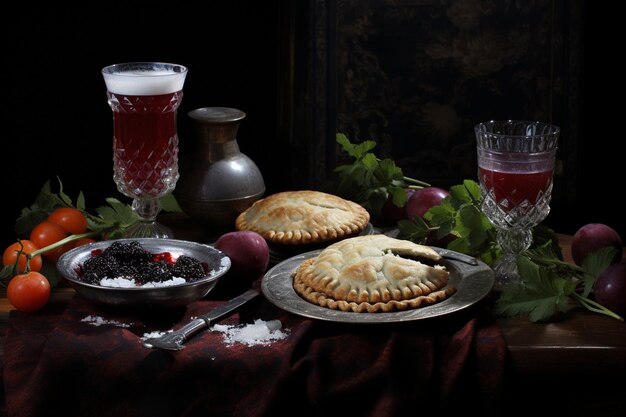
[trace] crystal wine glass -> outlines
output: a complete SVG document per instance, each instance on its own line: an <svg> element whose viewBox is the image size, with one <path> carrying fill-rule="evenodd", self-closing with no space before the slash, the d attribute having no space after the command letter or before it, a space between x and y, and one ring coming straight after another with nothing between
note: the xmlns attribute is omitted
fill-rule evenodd
<svg viewBox="0 0 626 417"><path fill-rule="evenodd" d="M171 231L166 227L155 220L161 209L160 198L173 191L179 177L178 160L177 109L181 103L183 86L188 68L176 64L153 62L133 62L111 65L103 68L102 72L106 86L108 102L113 112L113 144L114 180L120 192L133 199L132 207L140 220L126 231L125 237L156 237L165 238L172 237Z"/></svg>
<svg viewBox="0 0 626 417"><path fill-rule="evenodd" d="M559 127L541 122L508 120L480 123L475 126L477 145L478 173L482 196L482 211L497 230L497 241L503 252L502 256L493 266L496 276L494 288L500 290L509 283L521 281L517 268L517 257L532 245L532 228L544 220L549 213L553 182L553 175L558 138L560 133Z"/></svg>

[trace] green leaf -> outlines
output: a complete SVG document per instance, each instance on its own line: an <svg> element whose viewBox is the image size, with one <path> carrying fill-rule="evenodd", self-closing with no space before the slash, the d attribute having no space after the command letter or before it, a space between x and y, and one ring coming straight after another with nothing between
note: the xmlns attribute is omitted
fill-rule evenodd
<svg viewBox="0 0 626 417"><path fill-rule="evenodd" d="M525 257L519 257L517 262L519 274L524 277L524 283L511 283L504 288L494 307L496 314L506 316L515 316L522 315L527 316L533 322L545 321L553 317L556 312L566 312L569 307L569 297L575 290L576 284L572 281L556 276L552 270L537 265Z"/></svg>
<svg viewBox="0 0 626 417"><path fill-rule="evenodd" d="M43 221L48 217L49 213L47 210L38 207L34 205L29 208L23 208L21 214L16 221L15 226L15 231L17 236L21 238L28 238L32 230L35 226Z"/></svg>
<svg viewBox="0 0 626 417"><path fill-rule="evenodd" d="M76 202L76 208L84 212L86 211L86 206L85 199L84 195L82 191L80 191Z"/></svg>
<svg viewBox="0 0 626 417"><path fill-rule="evenodd" d="M14 265L4 265L0 271L0 283L1 281L3 285L8 283L8 278L12 277L14 272Z"/></svg>
<svg viewBox="0 0 626 417"><path fill-rule="evenodd" d="M183 211L179 205L174 195L170 193L164 196L159 199L162 209L167 212L183 212Z"/></svg>
<svg viewBox="0 0 626 417"><path fill-rule="evenodd" d="M35 199L35 202L29 207L23 208L20 215L16 220L15 227L15 231L18 237L23 238L28 238L32 229L39 223L46 219L51 212L57 207L65 205L64 201L57 195L51 191L50 182L48 179L44 184Z"/></svg>
<svg viewBox="0 0 626 417"><path fill-rule="evenodd" d="M464 229L468 234L467 236L472 247L480 247L486 239L487 235L482 220L482 212L472 205L464 205L459 212L459 218L464 227Z"/></svg>
<svg viewBox="0 0 626 417"><path fill-rule="evenodd" d="M373 213L380 215L383 206L387 200L387 191L383 186L378 188L369 190L365 193L363 199L359 199L363 202L361 204L368 212Z"/></svg>
<svg viewBox="0 0 626 417"><path fill-rule="evenodd" d="M387 182L391 182L394 180L401 182L403 178L403 174L401 168L396 166L395 162L390 159L384 159L379 161L379 171L382 178Z"/></svg>
<svg viewBox="0 0 626 417"><path fill-rule="evenodd" d="M472 180L467 179L463 181L463 185L467 191L467 193L470 199L474 202L480 202L482 199L482 194L481 192L480 185L476 182Z"/></svg>
<svg viewBox="0 0 626 417"><path fill-rule="evenodd" d="M50 180L46 181L30 207L23 208L20 215L16 220L15 229L17 236L23 238L28 238L32 229L38 224L46 219L53 210L60 207L74 207L86 213L85 206L85 200L82 192L78 194L76 205L73 204L71 197L66 194L63 190L63 185L61 179L57 177L59 190L57 193L52 190Z"/></svg>
<svg viewBox="0 0 626 417"><path fill-rule="evenodd" d="M406 203L408 199L407 194L404 188L396 186L391 186L386 189L392 195L392 202L395 206L399 207L403 207Z"/></svg>
<svg viewBox="0 0 626 417"><path fill-rule="evenodd" d="M123 203L115 198L107 198L106 201L113 209L116 216L111 219L118 221L121 225L131 225L137 221L137 216L129 205Z"/></svg>
<svg viewBox="0 0 626 417"><path fill-rule="evenodd" d="M39 272L44 275L49 282L51 287L56 287L62 278L56 267L56 263L48 261L44 259L41 268Z"/></svg>
<svg viewBox="0 0 626 417"><path fill-rule="evenodd" d="M596 279L599 274L610 265L617 252L616 248L612 246L608 246L597 250L587 255L581 264L581 266L584 272L583 279L583 290L582 297L587 297L591 292Z"/></svg>
<svg viewBox="0 0 626 417"><path fill-rule="evenodd" d="M450 188L450 194L453 199L461 203L472 203L472 197L465 185L455 185Z"/></svg>
<svg viewBox="0 0 626 417"><path fill-rule="evenodd" d="M557 250L555 247L559 247L557 242L556 246L552 241L548 241L538 246L534 244L523 254L536 264L550 268L558 275L566 277L571 277L577 279L582 279L584 270L573 263L564 262L561 258L561 253L560 246Z"/></svg>
<svg viewBox="0 0 626 417"><path fill-rule="evenodd" d="M475 255L469 242L466 238L460 237L451 241L447 246L447 248L454 251L471 255Z"/></svg>
<svg viewBox="0 0 626 417"><path fill-rule="evenodd" d="M359 160L365 156L369 150L373 149L377 144L373 141L365 141L359 144L352 144L348 139L346 135L341 133L337 133L336 137L336 141L341 145L342 149L346 152L351 156Z"/></svg>
<svg viewBox="0 0 626 417"><path fill-rule="evenodd" d="M415 222L408 220L400 220L398 223L398 227L399 231L398 238L402 239L409 240L416 243L424 244L431 230L425 222L421 218L417 217Z"/></svg>
<svg viewBox="0 0 626 417"><path fill-rule="evenodd" d="M362 157L361 162L368 172L372 173L379 166L378 161L374 154L367 154Z"/></svg>
<svg viewBox="0 0 626 417"><path fill-rule="evenodd" d="M441 224L442 222L446 222L455 217L456 210L450 203L450 196L444 198L440 204L432 207L424 214L424 219L425 219L435 225Z"/></svg>
<svg viewBox="0 0 626 417"><path fill-rule="evenodd" d="M59 177L57 177L59 184L59 190L58 195L59 197L65 205L69 207L73 207L72 199L66 194L64 192L62 183Z"/></svg>
<svg viewBox="0 0 626 417"><path fill-rule="evenodd" d="M424 215L424 219L433 227L438 228L437 233L437 238L441 239L452 232L454 229L456 221L456 210L450 203L450 197L446 197L440 204L429 209Z"/></svg>
<svg viewBox="0 0 626 417"><path fill-rule="evenodd" d="M400 189L408 187L401 169L392 159L378 159L374 153L370 152L377 144L373 141L365 141L359 144L352 144L344 134L338 133L336 139L342 149L355 159L351 164L345 164L337 166L334 171L338 175L339 181L336 192L339 196L356 202L368 210L372 219L377 219L381 217L382 208L390 194L395 204L401 206L406 202L406 192L402 193Z"/></svg>
<svg viewBox="0 0 626 417"><path fill-rule="evenodd" d="M531 248L545 246L551 246L552 252L554 257L560 259L558 260L563 260L561 249L559 243L558 237L554 231L543 224L539 224L533 228L533 240Z"/></svg>

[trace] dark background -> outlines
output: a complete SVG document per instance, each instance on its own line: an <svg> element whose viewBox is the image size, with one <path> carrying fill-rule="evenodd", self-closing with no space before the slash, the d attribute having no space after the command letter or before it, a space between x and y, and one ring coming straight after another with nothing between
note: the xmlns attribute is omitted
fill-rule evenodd
<svg viewBox="0 0 626 417"><path fill-rule="evenodd" d="M95 7L83 2L64 2L36 7L16 4L14 13L6 14L2 30L3 54L2 79L7 81L2 101L5 132L2 171L5 207L2 223L2 241L13 240L12 225L23 207L31 204L43 184L50 179L56 186L56 176L61 178L66 193L74 199L82 189L89 209L102 205L106 196L128 201L116 189L112 177L112 113L106 101L105 87L100 71L103 66L119 62L153 60L182 64L190 68L184 87L184 97L178 113L181 156L193 150L195 135L194 125L186 113L196 108L207 106L237 107L248 114L240 126L239 141L241 150L252 155L268 177L267 182L272 184L267 143L276 138L277 46L278 26L277 6L268 6L266 2L246 1L207 2L107 1Z"/></svg>
<svg viewBox="0 0 626 417"><path fill-rule="evenodd" d="M4 13L2 32L3 125L2 180L4 195L1 236L6 245L14 239L13 225L22 208L31 204L45 181L60 177L68 194L74 199L82 189L90 210L104 203L105 196L123 199L112 181L111 118L100 69L109 64L128 61L155 60L183 64L189 68L178 118L181 156L192 151L196 131L186 112L203 106L227 106L242 109L247 115L240 127L238 139L241 150L255 161L263 173L269 192L313 186L322 182L311 158L293 135L307 130L300 140L326 142L326 173L331 170L336 153L327 139L339 128L351 125L344 117L329 127L326 138L316 134L314 127L316 116L312 111L314 76L323 70L340 81L347 70L330 59L318 68L312 40L318 39L313 30L316 7L323 3L345 22L350 22L350 6L357 2L291 1L237 1L212 2L136 2L108 1L95 6L73 1L34 7L23 2L12 5L13 11ZM564 17L557 28L568 41L564 55L579 57L580 71L570 71L565 60L559 66L566 76L559 80L576 93L576 111L553 121L561 126L568 141L564 152L567 178L560 177L553 209L546 223L561 232L573 233L586 222L602 222L611 225L625 238L626 232L621 195L623 175L623 140L618 130L624 90L620 67L615 62L620 52L616 36L621 26L617 15L590 2L538 2L545 10L558 9ZM328 106L328 115L336 104L341 112L347 109L341 100L316 102L314 106ZM378 12L394 2L372 1L358 3L360 10L370 2ZM334 26L330 23L325 40L332 39ZM456 2L448 1L431 7L448 7ZM437 172L429 172L430 180L438 181ZM402 149L401 139L395 139L395 149ZM504 91L503 100L516 101ZM479 103L482 96L476 95L471 100ZM476 2L478 8L490 2ZM468 138L473 133L464 126ZM359 139L369 138L366 131Z"/></svg>

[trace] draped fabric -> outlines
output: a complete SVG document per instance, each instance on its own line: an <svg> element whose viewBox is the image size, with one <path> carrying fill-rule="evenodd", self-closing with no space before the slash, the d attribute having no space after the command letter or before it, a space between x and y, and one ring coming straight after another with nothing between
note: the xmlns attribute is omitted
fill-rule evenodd
<svg viewBox="0 0 626 417"><path fill-rule="evenodd" d="M11 311L4 347L3 371L8 417L69 416L237 416L256 417L282 415L315 416L352 415L378 417L422 414L426 412L460 412L477 411L490 416L498 413L506 354L505 338L482 303L451 315L406 323L352 324L319 321L288 313L259 297L219 323L238 326L258 320L279 320L287 337L264 344L228 343L222 332L207 330L192 337L181 351L165 351L146 348L141 341L148 333L177 327L224 302L209 297L179 310L161 311L116 311L98 307L76 296L66 306L51 305L37 315Z"/></svg>

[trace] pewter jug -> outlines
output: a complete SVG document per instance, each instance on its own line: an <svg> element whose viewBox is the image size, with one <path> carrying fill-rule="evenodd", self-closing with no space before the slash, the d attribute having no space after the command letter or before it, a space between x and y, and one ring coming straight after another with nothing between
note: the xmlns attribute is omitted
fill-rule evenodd
<svg viewBox="0 0 626 417"><path fill-rule="evenodd" d="M265 185L262 174L254 161L241 152L237 140L237 133L240 122L246 116L244 112L238 109L222 107L205 107L193 110L187 114L196 122L197 140L195 151L181 160L180 169L180 178L174 193L179 204L186 214L204 224L220 230L234 229L236 217L256 201L262 197L265 191Z"/></svg>

